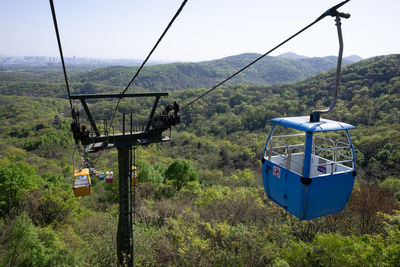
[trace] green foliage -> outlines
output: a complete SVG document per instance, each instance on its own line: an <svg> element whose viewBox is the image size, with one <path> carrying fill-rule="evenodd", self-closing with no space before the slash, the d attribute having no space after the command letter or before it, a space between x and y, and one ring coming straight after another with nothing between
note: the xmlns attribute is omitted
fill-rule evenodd
<svg viewBox="0 0 400 267"><path fill-rule="evenodd" d="M396 211L396 213L392 215L386 214L384 216L385 220L384 225L385 223L385 230L388 236L387 237L387 243L388 245L386 249L386 253L387 257L389 260L387 261L389 265L395 266L400 260L400 211Z"/></svg>
<svg viewBox="0 0 400 267"><path fill-rule="evenodd" d="M6 242L4 256L0 261L5 266L43 266L72 265L76 264L74 255L70 253L65 243L61 241L59 235L49 228L36 229L29 217L24 213L15 219L11 226L9 231L6 236Z"/></svg>
<svg viewBox="0 0 400 267"><path fill-rule="evenodd" d="M41 242L45 247L46 259L46 263L41 266L57 266L61 265L72 266L78 264L78 258L76 254L72 252L67 243L64 241L62 233L57 232L48 226L43 228L36 228L39 238Z"/></svg>
<svg viewBox="0 0 400 267"><path fill-rule="evenodd" d="M162 91L166 90L171 91L192 88L199 88L210 87L257 58L259 54L242 54L221 59L196 63L180 63L146 66L136 80L135 85L144 91ZM317 58L293 59L270 57L266 57L234 79L231 83L240 84L266 84L294 82L324 71L335 68L337 60L333 57ZM7 95L13 94L19 96L23 91L25 95L40 96L46 96L64 98L66 94L62 73L59 69L37 67L25 72L0 72L0 94ZM99 93L111 90L118 93L121 86L126 86L133 73L137 71L137 67L129 67L113 66L87 71L80 70L69 72L68 76L72 93L76 94Z"/></svg>
<svg viewBox="0 0 400 267"><path fill-rule="evenodd" d="M8 143L36 154L40 156L49 158L60 157L65 149L72 144L70 129L69 125L65 123L65 119L60 114L68 114L66 102L61 100L11 96L3 96L0 100L0 123L1 137Z"/></svg>
<svg viewBox="0 0 400 267"><path fill-rule="evenodd" d="M255 179L254 174L251 170L247 169L243 169L245 170L236 170L230 177L226 178L225 179L224 183L228 185L235 186L241 186L246 187L253 186L255 182Z"/></svg>
<svg viewBox="0 0 400 267"><path fill-rule="evenodd" d="M223 173L221 170L205 169L200 169L199 172L199 182L204 185L208 186L212 185L221 184L223 179Z"/></svg>
<svg viewBox="0 0 400 267"><path fill-rule="evenodd" d="M151 182L157 185L158 186L162 185L163 181L163 175L159 170L154 168L148 161L141 159L137 161L137 168L139 180L139 182ZM158 167L161 171L162 173L162 167Z"/></svg>
<svg viewBox="0 0 400 267"><path fill-rule="evenodd" d="M112 210L108 213L102 213L88 214L76 225L76 233L82 241L78 245L79 253L82 257L81 261L82 265L93 266L109 266L116 265L117 260L116 251L116 244L115 240L117 223L117 217L116 210Z"/></svg>
<svg viewBox="0 0 400 267"><path fill-rule="evenodd" d="M4 216L6 214L10 212L14 209L19 209L21 202L29 191L39 187L41 183L40 177L37 174L35 168L30 166L23 162L18 161L12 158L8 162L6 161L0 162L0 214Z"/></svg>
<svg viewBox="0 0 400 267"><path fill-rule="evenodd" d="M65 190L69 190L70 189L69 184L66 183L65 184L63 175L54 173L45 173L41 175L41 177L44 181L47 187L52 188L61 188ZM72 172L68 172L68 177L69 177Z"/></svg>
<svg viewBox="0 0 400 267"><path fill-rule="evenodd" d="M17 218L12 225L9 233L7 237L7 245L6 249L7 251L5 256L3 259L5 260L4 265L15 266L15 265L28 266L36 266L43 265L45 258L45 247L41 243L38 237L38 235L32 222L26 214L23 214Z"/></svg>
<svg viewBox="0 0 400 267"><path fill-rule="evenodd" d="M391 262L391 255L385 253L385 246L381 236L369 236L367 235L359 237L352 236L350 237L344 237L338 234L331 233L329 234L317 234L312 243L297 242L293 242L289 248L285 249L284 258L290 265L303 266L378 266L385 262Z"/></svg>
<svg viewBox="0 0 400 267"><path fill-rule="evenodd" d="M380 182L380 187L388 191L394 195L397 200L400 200L400 180L399 178L391 177L387 177L381 184Z"/></svg>
<svg viewBox="0 0 400 267"><path fill-rule="evenodd" d="M173 163L170 164L165 173L166 179L169 180L173 181L173 183L177 189L178 190L179 190L189 182L198 180L198 173L193 167L191 162L187 160L180 159L176 159Z"/></svg>
<svg viewBox="0 0 400 267"><path fill-rule="evenodd" d="M162 256L156 252L162 247L166 246L165 241L163 234L157 227L153 227L143 223L135 224L135 266L154 266L158 264L160 259ZM169 252L163 251L163 254Z"/></svg>
<svg viewBox="0 0 400 267"><path fill-rule="evenodd" d="M79 211L78 207L79 203L73 194L72 190L69 187L67 190L59 188L52 189L47 189L40 191L34 191L30 193L27 197L27 201L25 201L25 209L35 224L43 226L46 226L50 224L65 224L72 221L77 215Z"/></svg>
<svg viewBox="0 0 400 267"><path fill-rule="evenodd" d="M266 86L257 85L300 77L307 69L299 71L284 63L284 70L279 65L282 61L269 62L277 65L262 70L273 74L257 80L260 75L254 68L234 82L246 82L250 76L256 85L227 85L188 107L181 123L172 132L172 142L150 145L137 150L138 159L139 184L136 190L135 243L135 260L137 266L185 266L189 265L222 266L397 266L400 259L400 245L398 202L392 197L398 194L398 171L400 167L399 101L400 87L400 56L393 55L369 59L343 68L341 95L334 112L325 117L355 124L359 127L351 132L356 149L358 175L356 184L347 206L342 212L310 221L300 221L266 198L260 172L260 160L270 126L265 123L273 117L306 115L315 107L329 106L329 90L334 87L335 73L331 71L294 84ZM114 170L115 180L109 185L94 179L91 196L75 199L71 186L71 156L72 138L69 127L68 102L60 99L3 95L0 99L0 266L117 266L116 241L118 204L117 151L104 151L98 159L95 155L92 160L98 170ZM184 64L172 64L147 68L137 86L160 91L210 85L255 55L245 55L202 65ZM12 94L23 88L26 92L65 97L61 73L39 70L35 73L0 73L0 92ZM125 79L129 80L133 68L109 67L84 73L79 71L70 75L74 93L103 92L117 91ZM153 102L149 100L124 100L120 103L120 111L134 112L136 126L146 121ZM111 101L97 101L88 104L96 120L110 119L115 103ZM204 92L203 88L172 92L172 98L182 103ZM114 124L116 132L121 131L121 116L118 111ZM160 107L169 104L171 99L160 99ZM188 77L203 77L186 83Z"/></svg>

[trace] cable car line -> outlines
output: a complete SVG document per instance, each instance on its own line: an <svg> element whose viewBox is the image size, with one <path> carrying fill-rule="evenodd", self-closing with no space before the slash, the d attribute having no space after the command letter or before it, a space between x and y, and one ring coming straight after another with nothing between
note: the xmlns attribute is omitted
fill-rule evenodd
<svg viewBox="0 0 400 267"><path fill-rule="evenodd" d="M170 28L183 9L186 4L188 0L184 0L179 8L167 26L150 52L139 68L136 72L132 79L128 84L124 90L119 93L123 95L128 89L132 84L148 60L159 44ZM121 99L122 98L119 98L111 120L110 127L111 129L115 115L120 103Z"/></svg>
<svg viewBox="0 0 400 267"><path fill-rule="evenodd" d="M268 197L289 212L301 219L311 219L341 211L347 203L352 190L356 173L355 164L355 153L348 130L356 128L348 124L325 119L320 121L319 113L326 113L332 110L336 100L333 102L328 110L313 111L309 121L307 117L276 118L270 121L274 124L266 143L262 159L264 188ZM135 150L137 145L143 145L170 140L162 136L162 132L169 129L180 121L179 112L183 110L237 75L327 16L336 17L339 39L341 35L340 26L340 18L347 18L351 15L338 12L338 8L351 0L346 0L329 9L314 21L287 39L193 100L187 104L180 110L178 103L167 105L161 114L154 116L159 97L168 93L125 94L182 10L188 0L184 0L176 13L154 46L125 89L118 94L97 95L71 95L69 87L54 8L53 0L49 0L52 12L64 73L73 121L71 125L76 144L73 155L73 163L75 151L80 151L78 140L83 146L108 143L108 134L100 136L86 104L86 99L95 98L119 98L110 125L111 129L121 98L127 97L140 97L147 96L156 97L146 129L139 132L132 133L132 113L130 133L125 134L125 114L123 114L123 128L122 135L113 135L113 144L118 149L119 211L117 238L117 253L119 264L134 266L134 243L132 223L136 210L136 186L138 182ZM76 171L74 165L73 178L73 188L75 196L83 196L90 195L92 184L88 167ZM305 132L305 144L292 144L276 141L275 138L284 138L289 136L273 136L273 131L277 125ZM341 141L333 142L331 158L325 156L326 149L323 144L318 147L317 140L326 140L326 138L317 139L320 133L337 130L345 131L347 138L347 144ZM79 121L79 110L75 111L73 106L72 99L80 99L87 116L98 135L89 137L89 132ZM337 78L340 74L342 52L340 47L338 62ZM112 182L114 178L112 172L107 172L106 182ZM277 150L285 148L283 153ZM351 166L345 166L345 162Z"/></svg>
<svg viewBox="0 0 400 267"><path fill-rule="evenodd" d="M95 165L96 165L100 157L100 156L104 150L100 150L100 151L94 163L92 164Z"/></svg>
<svg viewBox="0 0 400 267"><path fill-rule="evenodd" d="M190 105L197 101L201 98L205 96L212 91L216 89L223 84L231 79L257 62L275 50L292 39L306 30L327 16L334 16L338 15L341 17L347 18L351 16L350 15L345 13L341 13L337 11L337 7L338 8L350 1L351 0L347 0L340 3L329 9L320 16L314 21L302 29L285 40L267 52L251 62L230 76L213 87L190 102L182 107L179 111L182 111L188 107Z"/></svg>
<svg viewBox="0 0 400 267"><path fill-rule="evenodd" d="M62 64L65 81L69 100L72 117L73 119L75 116L75 115L73 111L72 101L70 97L71 96L70 91L67 75L64 59L61 42L59 32L58 27L55 10L53 2L53 0L49 0L52 14L53 21L55 29L58 45L60 55Z"/></svg>
<svg viewBox="0 0 400 267"><path fill-rule="evenodd" d="M136 78L144 66L147 62L150 57L157 47L167 32L172 25L175 20L179 15L183 9L186 4L188 0L184 0L174 16L169 23L160 37L152 49L135 74L132 79L127 86L120 94L124 94L125 93Z"/></svg>

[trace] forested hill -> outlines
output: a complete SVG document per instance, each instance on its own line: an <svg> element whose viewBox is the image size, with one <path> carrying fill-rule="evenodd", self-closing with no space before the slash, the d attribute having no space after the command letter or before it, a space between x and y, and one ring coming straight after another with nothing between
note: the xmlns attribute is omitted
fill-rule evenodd
<svg viewBox="0 0 400 267"><path fill-rule="evenodd" d="M330 95L334 90L335 76L335 71L329 71L297 83L281 85L261 86L253 86L233 85L216 90L210 96L206 96L184 112L182 121L185 125L185 130L193 132L199 135L226 137L239 132L264 132L267 121L275 117L296 116L306 116L315 108L325 108L329 106L332 99ZM400 134L394 133L400 129L400 55L390 55L370 59L344 67L338 102L333 112L323 117L325 117L354 124L358 127L357 135L364 136L367 132L375 137L361 142L359 157L364 167L368 165L370 161L377 158L380 150L385 151L392 150L388 155L396 156L394 152L400 150ZM180 103L186 103L196 95L201 94L205 90L200 89L176 93L176 98L181 99ZM392 144L382 149L388 137ZM396 168L390 170L395 173L399 164L395 164ZM386 127L391 124L390 130ZM380 148L374 146L379 144Z"/></svg>
<svg viewBox="0 0 400 267"><path fill-rule="evenodd" d="M151 66L144 71L136 81L137 87L156 91L169 90L167 91L192 88L206 88L211 87L243 67L261 55L248 53L216 60L197 63L179 63L155 66ZM269 85L267 84L285 83L298 81L316 74L335 68L336 64L336 57L294 59L271 57L265 57L232 80L231 84ZM102 77L100 71L102 70L96 70L89 74L90 80L108 82L108 77ZM344 64L350 63L350 61L345 60ZM100 75L97 79L95 75Z"/></svg>
<svg viewBox="0 0 400 267"><path fill-rule="evenodd" d="M196 103L192 114L187 116L191 122L199 110L202 115L211 117L217 114L233 112L240 116L246 116L250 114L247 109L251 107L252 111L257 115L257 119L251 118L252 123L242 125L242 129L252 131L262 129L265 122L275 116L291 116L306 115L314 108L320 108L329 106L334 88L336 71L334 70L319 74L307 79L296 83L266 86L229 86L218 90ZM399 85L400 79L400 54L377 57L346 66L342 70L339 98L334 114L335 118L357 124L371 125L378 123L387 118L387 122L399 120L398 110L400 106L398 95L400 91ZM176 94L183 104L196 94L200 94L205 89L198 89L188 92L180 92ZM254 124L258 124L257 128Z"/></svg>
<svg viewBox="0 0 400 267"><path fill-rule="evenodd" d="M333 89L335 71L329 71L296 83L273 85L229 85L216 90L182 112L182 122L172 130L172 141L138 148L136 154L139 181L135 193L135 265L141 266L399 266L400 257L400 54L370 59L344 67L339 101L333 112L326 116L356 125L357 129L351 130L357 163L357 178L352 194L346 207L342 212L308 221L301 221L279 208L274 202L267 199L261 179L260 160L268 133L268 120L274 117L307 115L314 107L329 106L328 91ZM100 171L114 170L114 182L109 184L92 176L92 195L78 198L74 197L71 184L73 169L82 166L77 160L79 152L75 153L76 163L72 165L73 139L70 129L69 104L65 99L8 95L0 96L0 266L117 266L116 239L118 220L118 157L116 148L89 156L96 169ZM135 114L134 119L147 119L153 103L135 99L121 100L120 109ZM160 108L176 100L182 104L203 92L204 88L173 91L169 96L160 99ZM100 101L88 104L96 119L103 119L115 109L115 102ZM90 88L79 80L73 74L75 85ZM117 111L114 126L121 121L121 115ZM38 85L43 95L53 93ZM51 89L54 83L50 74L48 84ZM26 73L17 73L22 82ZM8 90L7 81L3 81L3 89Z"/></svg>
<svg viewBox="0 0 400 267"><path fill-rule="evenodd" d="M136 91L169 91L193 88L207 88L226 78L261 55L248 53L215 60L196 63L176 63L146 66L136 80L134 87ZM266 85L270 84L294 82L331 69L336 67L336 56L320 58L303 58L299 59L272 57L266 57L233 79L230 84ZM38 68L36 72L33 68L28 72L14 72L10 73L0 72L0 93L5 94L65 97L64 81L61 70ZM73 93L89 93L111 91L120 92L132 78L138 67L122 67L112 66L86 72L74 70L68 73ZM347 64L351 62L344 59L342 64Z"/></svg>

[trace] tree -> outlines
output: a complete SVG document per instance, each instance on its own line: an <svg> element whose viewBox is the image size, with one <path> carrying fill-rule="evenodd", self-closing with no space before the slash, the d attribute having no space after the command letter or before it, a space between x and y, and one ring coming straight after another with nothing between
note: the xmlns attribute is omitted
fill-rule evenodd
<svg viewBox="0 0 400 267"><path fill-rule="evenodd" d="M92 94L96 93L96 87L92 84L94 83L88 82L86 82L81 88L81 89L80 93L83 94Z"/></svg>
<svg viewBox="0 0 400 267"><path fill-rule="evenodd" d="M348 206L352 211L352 217L356 221L352 224L355 225L357 230L361 234L372 234L381 232L382 225L379 219L379 212L390 214L395 210L399 208L398 204L392 201L390 194L376 186L371 184L364 184L366 185L361 185L360 190L354 190L349 200Z"/></svg>
<svg viewBox="0 0 400 267"><path fill-rule="evenodd" d="M40 263L43 263L45 258L45 247L41 243L36 232L35 227L29 217L24 213L15 219L12 225L7 237L6 244L6 251L7 249L4 265L13 266L44 266Z"/></svg>
<svg viewBox="0 0 400 267"><path fill-rule="evenodd" d="M1 251L0 266L77 266L77 260L76 256L62 239L63 235L57 233L50 227L41 228L39 227L35 227L32 221L26 213L23 213L16 218L8 229L5 240L4 251Z"/></svg>
<svg viewBox="0 0 400 267"><path fill-rule="evenodd" d="M177 189L178 190L179 190L190 181L197 181L198 179L198 174L197 172L192 165L191 161L180 159L176 159L168 168L165 173L166 177L167 180L171 180L174 184Z"/></svg>
<svg viewBox="0 0 400 267"><path fill-rule="evenodd" d="M60 116L56 114L54 117L54 119L53 124L57 127L55 128L60 129L60 127L62 123L61 117Z"/></svg>
<svg viewBox="0 0 400 267"><path fill-rule="evenodd" d="M380 182L380 187L393 194L395 194L394 195L396 199L400 199L400 179L391 176L387 178L381 183Z"/></svg>
<svg viewBox="0 0 400 267"><path fill-rule="evenodd" d="M139 181L140 183L145 182L151 182L158 186L162 184L163 180L163 178L160 172L153 167L148 161L144 160L139 160L137 161L138 175Z"/></svg>
<svg viewBox="0 0 400 267"><path fill-rule="evenodd" d="M25 163L21 162L17 162L7 163L3 167L0 161L0 214L4 215L5 214L10 212L14 208L18 208L21 201L27 192L39 187L40 183L40 178L37 174L36 170L32 167ZM16 159L11 159L12 161L16 161Z"/></svg>

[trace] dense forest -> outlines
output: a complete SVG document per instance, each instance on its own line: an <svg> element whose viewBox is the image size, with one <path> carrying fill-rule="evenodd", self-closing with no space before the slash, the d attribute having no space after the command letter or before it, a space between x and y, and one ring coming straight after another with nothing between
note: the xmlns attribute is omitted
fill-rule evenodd
<svg viewBox="0 0 400 267"><path fill-rule="evenodd" d="M334 87L335 71L327 71L297 82L282 84L282 80L246 82L249 78L221 88L183 111L181 123L173 129L171 142L140 147L136 152L139 180L135 202L135 262L137 266L161 265L252 266L399 266L400 256L400 54L372 58L343 67L340 97L334 112L325 117L357 125L357 129L351 131L356 151L358 173L353 191L348 204L342 212L309 221L301 221L284 211L266 197L262 183L260 160L270 126L267 120L277 117L307 115L313 108L329 107L330 99L329 91ZM118 216L118 178L110 185L94 178L92 195L80 198L74 197L71 185L73 140L70 130L69 103L63 97L65 93L59 72L41 70L36 72L0 73L0 249L0 266L116 266L116 232ZM81 93L115 91L128 80L129 73L121 67L84 72L76 71L71 74L72 86ZM175 90L159 102L161 107L176 101L183 105L204 91L213 80L203 82L200 87L196 81L185 90ZM119 111L135 113L134 122L139 125L146 121L152 103L141 100L122 100ZM97 170L112 170L118 175L116 149L90 155ZM90 106L97 121L111 118L116 103L111 101L92 101ZM157 81L160 89L164 88L158 72L149 70L147 79ZM106 70L109 76L97 83L95 77ZM117 112L116 122L121 120L121 114ZM28 96L19 96L25 92L33 93Z"/></svg>
<svg viewBox="0 0 400 267"><path fill-rule="evenodd" d="M135 81L133 88L137 91L171 91L183 89L211 87L219 81L225 78L261 55L248 53L216 60L193 63L175 63L149 66L144 69ZM261 85L294 82L336 67L336 56L320 58L303 58L299 59L270 57L265 58L232 80L231 84L244 84ZM13 95L20 95L21 91L25 95L55 97L65 97L64 78L59 68L53 67L30 67L17 71L5 72L0 70L0 94ZM89 71L78 70L76 66L69 69L69 80L71 84L73 94L85 94L97 92L120 92L127 84L137 70L137 67L110 66ZM344 59L343 64L348 64L352 61Z"/></svg>

